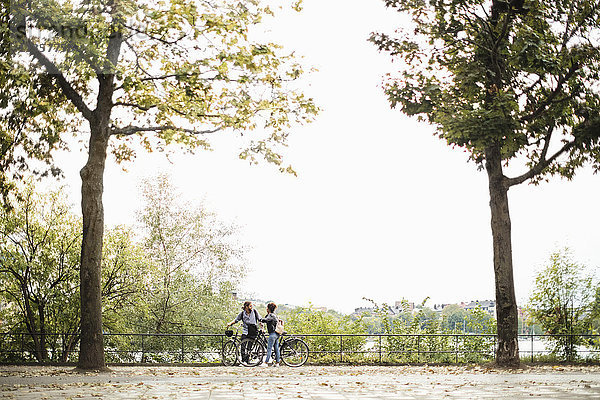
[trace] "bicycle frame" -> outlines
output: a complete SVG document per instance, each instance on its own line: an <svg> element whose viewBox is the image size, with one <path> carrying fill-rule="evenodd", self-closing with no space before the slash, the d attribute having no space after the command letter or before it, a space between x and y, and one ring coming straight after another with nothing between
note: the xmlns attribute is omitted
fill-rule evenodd
<svg viewBox="0 0 600 400"><path fill-rule="evenodd" d="M277 340L278 340L280 348L284 343L289 342L296 338L301 339L301 337L284 333L285 334L280 334ZM258 334L257 339L266 349L267 347L267 339L270 334L260 329Z"/></svg>
<svg viewBox="0 0 600 400"><path fill-rule="evenodd" d="M302 342L307 352L309 351L308 347L304 341L303 342L302 336L293 335L289 335L285 333L278 336L278 340L280 351L282 351L281 356L281 360L287 365L294 366L298 366L303 365L306 360L298 365L290 365L287 361L285 352L287 348L292 348L295 342ZM259 333L261 337L257 338L257 342L261 344L266 350L267 346L267 342L265 338L265 333L261 330ZM273 347L271 355L274 360L275 357L275 350Z"/></svg>
<svg viewBox="0 0 600 400"><path fill-rule="evenodd" d="M245 366L256 366L263 362L263 358L268 347L267 334L260 326L257 337L249 337L242 339L239 334L239 330L233 335L223 344L222 355L224 365L236 365L240 363ZM303 365L307 361L309 349L306 343L302 340L302 336L284 334L278 336L278 345L283 352L281 355L281 359L285 365L295 367ZM286 355L297 355L304 354L306 355L297 363L293 361L290 363ZM248 358L245 354L251 355L252 361L248 363ZM297 351L298 344L305 350ZM235 359L232 363L231 355L235 354ZM292 352L287 352L289 348ZM270 353L273 357L276 355ZM272 352L275 352L273 347Z"/></svg>

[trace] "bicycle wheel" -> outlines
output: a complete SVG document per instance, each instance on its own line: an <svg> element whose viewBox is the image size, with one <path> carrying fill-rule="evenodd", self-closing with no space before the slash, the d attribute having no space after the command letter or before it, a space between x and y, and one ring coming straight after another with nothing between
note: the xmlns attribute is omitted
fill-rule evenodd
<svg viewBox="0 0 600 400"><path fill-rule="evenodd" d="M285 365L292 367L298 367L304 365L308 359L309 353L309 349L307 344L302 340L297 338L293 338L285 341L282 345L281 350L281 359Z"/></svg>
<svg viewBox="0 0 600 400"><path fill-rule="evenodd" d="M240 347L241 359L241 364L245 366L252 367L261 364L265 355L266 351L265 347L261 344L258 340L250 338L245 338L241 343Z"/></svg>
<svg viewBox="0 0 600 400"><path fill-rule="evenodd" d="M231 340L226 342L223 346L222 351L222 364L226 366L233 366L239 364L239 358L238 349L234 341Z"/></svg>

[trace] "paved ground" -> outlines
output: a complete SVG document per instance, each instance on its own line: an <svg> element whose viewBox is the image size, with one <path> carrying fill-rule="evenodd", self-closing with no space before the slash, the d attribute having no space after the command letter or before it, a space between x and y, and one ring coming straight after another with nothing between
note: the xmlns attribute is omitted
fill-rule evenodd
<svg viewBox="0 0 600 400"><path fill-rule="evenodd" d="M32 367L0 366L0 399L189 399L212 400L263 400L286 399L332 400L451 399L600 399L600 367L527 367L517 370L502 370L477 366L417 366L384 367L380 366L351 366L280 368L258 367L254 368L232 367L113 367L112 372L80 374L67 367Z"/></svg>

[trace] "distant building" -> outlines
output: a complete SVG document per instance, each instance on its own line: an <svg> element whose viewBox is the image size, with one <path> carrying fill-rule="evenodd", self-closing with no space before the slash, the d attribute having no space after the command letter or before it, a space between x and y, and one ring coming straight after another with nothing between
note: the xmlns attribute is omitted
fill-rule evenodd
<svg viewBox="0 0 600 400"><path fill-rule="evenodd" d="M442 303L433 305L432 310L437 313L441 313L443 309L450 305L456 305L467 311L479 308L495 318L496 314L496 304L494 300L475 300L475 301L455 303ZM392 316L399 315L405 312L414 313L422 307L419 305L415 306L415 302L399 301L395 301L393 306L387 306L387 314ZM372 314L375 312L375 308L371 307L359 307L354 309L354 315L359 315L365 313Z"/></svg>
<svg viewBox="0 0 600 400"><path fill-rule="evenodd" d="M495 316L496 312L496 306L495 301L491 300L485 300L481 301L477 300L475 301L471 301L471 302L464 305L464 309L468 311L469 310L471 310L479 308L489 313L490 315Z"/></svg>
<svg viewBox="0 0 600 400"><path fill-rule="evenodd" d="M411 312L414 310L414 303L408 303L400 301L396 301L393 306L386 305L385 309L388 315L398 315L406 311ZM376 309L373 307L359 307L355 309L353 314L364 314L362 313L372 314L376 312ZM380 309L384 309L383 307Z"/></svg>

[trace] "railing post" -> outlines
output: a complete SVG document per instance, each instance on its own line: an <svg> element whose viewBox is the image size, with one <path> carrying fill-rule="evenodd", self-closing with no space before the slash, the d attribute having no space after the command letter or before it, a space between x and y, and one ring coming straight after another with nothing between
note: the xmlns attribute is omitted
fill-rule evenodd
<svg viewBox="0 0 600 400"><path fill-rule="evenodd" d="M421 334L418 334L417 337L417 363L421 362L420 361L420 344Z"/></svg>
<svg viewBox="0 0 600 400"><path fill-rule="evenodd" d="M458 363L458 351L459 347L458 342L458 336L459 335L455 334L455 362Z"/></svg>
<svg viewBox="0 0 600 400"><path fill-rule="evenodd" d="M183 364L185 360L184 355L184 334L181 334L181 361Z"/></svg>
<svg viewBox="0 0 600 400"><path fill-rule="evenodd" d="M379 338L379 364L382 364L382 336L380 333Z"/></svg>
<svg viewBox="0 0 600 400"><path fill-rule="evenodd" d="M534 360L534 336L532 332L531 334L531 361L533 364Z"/></svg>
<svg viewBox="0 0 600 400"><path fill-rule="evenodd" d="M141 336L141 361L139 362L144 363L145 363L145 355L144 340L145 334L142 333Z"/></svg>
<svg viewBox="0 0 600 400"><path fill-rule="evenodd" d="M571 334L569 334L569 341L570 345L569 354L569 360L567 361L571 362L574 360L574 356L573 339L573 335Z"/></svg>
<svg viewBox="0 0 600 400"><path fill-rule="evenodd" d="M340 333L340 363L344 362L343 361L343 337Z"/></svg>

